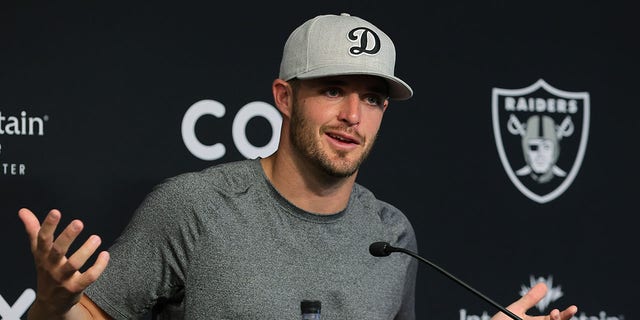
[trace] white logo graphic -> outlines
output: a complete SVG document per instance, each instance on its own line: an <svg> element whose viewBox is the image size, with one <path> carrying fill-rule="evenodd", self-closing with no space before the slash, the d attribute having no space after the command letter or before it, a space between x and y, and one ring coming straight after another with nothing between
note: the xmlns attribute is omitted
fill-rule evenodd
<svg viewBox="0 0 640 320"><path fill-rule="evenodd" d="M0 111L0 135L27 135L31 136L35 135L44 136L44 122L49 118L45 116L44 118L38 117L28 116L26 111L22 111L19 116L5 116Z"/></svg>
<svg viewBox="0 0 640 320"><path fill-rule="evenodd" d="M41 117L36 116L32 116L23 110L17 115L13 115L0 111L0 139L0 162L0 176L26 176L27 168L26 164L16 161L11 157L10 146L9 142L23 139L23 137L39 137L45 135L45 125L49 118L47 114Z"/></svg>
<svg viewBox="0 0 640 320"><path fill-rule="evenodd" d="M532 275L530 277L530 284L528 287L522 284L520 295L523 296L534 286L538 283L544 282L548 289L547 293L536 305L537 309L542 312L548 307L551 303L556 301L564 295L562 291L560 286L556 287L553 287L553 277L549 276L546 280L544 277L539 277L537 278Z"/></svg>
<svg viewBox="0 0 640 320"><path fill-rule="evenodd" d="M3 320L20 320L22 315L24 315L28 309L35 299L36 295L34 290L27 288L21 295L11 307L0 294L0 318Z"/></svg>
<svg viewBox="0 0 640 320"><path fill-rule="evenodd" d="M499 155L506 173L517 188L526 196L539 203L546 203L561 195L573 181L579 170L585 153L589 129L590 101L588 92L569 92L556 89L541 79L529 87L518 89L509 89L493 88L492 97L492 111L494 134Z"/></svg>

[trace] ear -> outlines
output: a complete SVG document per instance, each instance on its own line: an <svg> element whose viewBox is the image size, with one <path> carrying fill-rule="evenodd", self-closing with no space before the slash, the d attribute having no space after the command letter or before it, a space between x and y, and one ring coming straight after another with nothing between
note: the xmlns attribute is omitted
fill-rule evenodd
<svg viewBox="0 0 640 320"><path fill-rule="evenodd" d="M275 104L278 110L284 115L288 117L291 113L291 107L293 103L293 92L290 84L282 79L274 79L272 86L272 91L274 99Z"/></svg>

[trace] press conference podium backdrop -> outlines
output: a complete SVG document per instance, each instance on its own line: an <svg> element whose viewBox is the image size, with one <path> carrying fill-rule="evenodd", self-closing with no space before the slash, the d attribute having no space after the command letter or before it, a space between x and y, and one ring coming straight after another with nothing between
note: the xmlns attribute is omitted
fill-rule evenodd
<svg viewBox="0 0 640 320"><path fill-rule="evenodd" d="M105 250L122 231L137 206L152 187L168 177L225 162L270 154L275 149L281 118L273 106L270 84L277 75L282 47L291 30L317 14L346 12L372 21L394 40L397 50L396 74L413 86L416 95L408 101L391 101L376 145L357 180L406 213L418 236L419 253L505 306L538 281L545 281L552 290L531 313L547 313L553 308L578 304L578 320L631 320L639 317L635 305L638 269L636 252L640 110L638 106L639 26L633 7L625 3L564 1L550 2L476 1L442 2L387 1L332 1L263 3L80 1L4 1L0 3L0 240L3 256L0 268L0 319L24 319L36 287L34 267L25 232L17 216L18 208L29 207L42 218L51 207L62 210L64 225L77 217L86 223L82 238L94 233L102 236ZM418 319L484 320L496 310L438 273L420 265L416 289Z"/></svg>

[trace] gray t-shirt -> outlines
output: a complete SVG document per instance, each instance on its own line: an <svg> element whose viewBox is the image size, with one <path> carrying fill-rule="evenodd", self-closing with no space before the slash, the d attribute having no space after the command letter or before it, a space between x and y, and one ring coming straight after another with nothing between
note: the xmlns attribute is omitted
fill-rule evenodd
<svg viewBox="0 0 640 320"><path fill-rule="evenodd" d="M369 244L376 241L386 241L395 246L417 251L415 235L410 222L398 209L375 198L371 192L359 184L355 185L346 210L332 215L319 215L301 210L282 197L269 182L257 158L219 165L198 172L183 174L169 179L156 187L145 199L122 234L110 249L111 259L103 275L86 290L86 294L115 319L139 318L153 309L160 319L300 319L300 301L305 300L319 300L322 304L322 319L415 319L414 296L417 262L409 256L397 253L386 257L373 257L368 251Z"/></svg>

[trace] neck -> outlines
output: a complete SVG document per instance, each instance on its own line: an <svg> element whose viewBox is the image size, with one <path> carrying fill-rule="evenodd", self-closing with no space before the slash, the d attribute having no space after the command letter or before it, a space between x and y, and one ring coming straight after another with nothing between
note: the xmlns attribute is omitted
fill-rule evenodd
<svg viewBox="0 0 640 320"><path fill-rule="evenodd" d="M299 161L297 162L290 157L281 157L278 152L261 160L262 167L266 175L272 184L281 195L296 206L306 211L319 214L335 214L345 209L348 203L355 180L357 174L344 178L339 178L330 176L318 168L314 167L307 162Z"/></svg>

